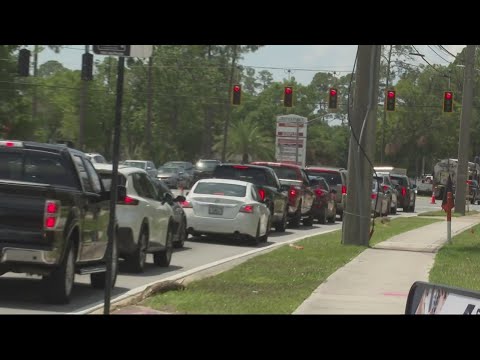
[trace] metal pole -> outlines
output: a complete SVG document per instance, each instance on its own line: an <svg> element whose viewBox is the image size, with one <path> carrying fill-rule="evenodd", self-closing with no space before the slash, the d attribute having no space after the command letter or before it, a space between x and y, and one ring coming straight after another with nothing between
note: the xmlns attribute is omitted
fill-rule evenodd
<svg viewBox="0 0 480 360"><path fill-rule="evenodd" d="M237 45L235 45L233 49L232 62L230 77L229 84L227 108L227 112L228 112L225 120L224 127L222 155L222 162L225 162L226 158L226 152L228 132L229 124L231 116L231 105L230 101L231 97L231 93L233 84L233 80L235 68L235 64L237 53Z"/></svg>
<svg viewBox="0 0 480 360"><path fill-rule="evenodd" d="M153 53L148 62L147 85L147 119L145 129L145 135L146 145L147 151L149 158L153 160L152 141L152 136L151 132L152 124L152 114L153 92L152 82L153 72Z"/></svg>
<svg viewBox="0 0 480 360"><path fill-rule="evenodd" d="M86 150L85 149L85 134L86 112L86 101L88 84L87 80L82 80L81 94L80 101L80 111L79 134L79 149L82 151ZM89 53L89 45L85 45L85 53Z"/></svg>
<svg viewBox="0 0 480 360"><path fill-rule="evenodd" d="M296 123L296 151L295 160L297 165L298 165L299 155L299 118L297 118Z"/></svg>
<svg viewBox="0 0 480 360"><path fill-rule="evenodd" d="M33 89L32 110L32 122L35 123L37 115L37 102L38 104L37 95L37 86L34 86ZM34 57L33 72L33 76L36 78L38 74L38 59L39 45L34 45Z"/></svg>
<svg viewBox="0 0 480 360"><path fill-rule="evenodd" d="M453 196L452 192L448 192L447 195L447 237L448 243L451 243L451 214L453 206Z"/></svg>
<svg viewBox="0 0 480 360"><path fill-rule="evenodd" d="M348 165L347 198L342 227L342 243L368 246L369 242L370 226L370 210L371 204L370 197L373 172L363 153L359 148L353 134L359 138L360 132L364 126L364 135L359 141L368 157L372 160L375 153L374 145L376 121L380 55L380 46L374 45L359 45L358 52L358 64L355 77L356 81L355 85L353 114L351 123L352 127L352 135L350 139Z"/></svg>
<svg viewBox="0 0 480 360"><path fill-rule="evenodd" d="M125 57L119 57L118 65L117 86L117 91L115 115L113 149L112 170L110 208L110 215L108 231L107 260L107 266L106 281L104 305L104 314L108 315L110 311L111 284L112 262L112 246L114 242L116 217L115 214L117 198L118 174L118 168L120 144L121 132L122 100L123 96L124 70Z"/></svg>
<svg viewBox="0 0 480 360"><path fill-rule="evenodd" d="M458 151L458 163L456 184L455 205L455 212L465 216L466 194L466 188L468 160L470 145L470 122L472 114L473 94L473 89L474 83L473 79L475 56L475 45L467 45L465 55L466 64L465 65L464 78L463 95L459 142Z"/></svg>
<svg viewBox="0 0 480 360"><path fill-rule="evenodd" d="M385 143L386 123L387 115L386 106L384 105L383 113L382 132L382 147L380 153L381 157L380 161L383 166L384 161ZM393 46L394 45L390 45L389 53L388 58L387 68L386 83L385 92L384 96L386 96L386 91L388 91L389 83L390 68L391 62L391 57Z"/></svg>

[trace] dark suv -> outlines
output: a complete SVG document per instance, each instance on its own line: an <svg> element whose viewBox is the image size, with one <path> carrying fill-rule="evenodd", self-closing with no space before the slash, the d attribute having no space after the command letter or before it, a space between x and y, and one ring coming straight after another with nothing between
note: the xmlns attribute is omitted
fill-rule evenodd
<svg viewBox="0 0 480 360"><path fill-rule="evenodd" d="M415 207L416 197L415 191L408 178L406 175L394 174L390 174L390 178L392 183L397 191L397 207L402 207L403 212L414 212Z"/></svg>
<svg viewBox="0 0 480 360"><path fill-rule="evenodd" d="M336 207L337 215L339 215L341 220L343 219L343 215L344 207L346 201L347 189L347 170L343 168L336 168L317 166L309 166L305 168L306 173L310 176L319 176L324 178L327 182L330 188L331 189L335 190L336 198Z"/></svg>
<svg viewBox="0 0 480 360"><path fill-rule="evenodd" d="M278 178L273 169L263 166L236 164L221 164L216 167L213 174L214 178L232 179L237 180L246 181L254 184L258 187L260 199L266 204L270 211L272 224L278 232L284 232L287 224L288 200L286 192L283 192Z"/></svg>
<svg viewBox="0 0 480 360"><path fill-rule="evenodd" d="M205 160L201 159L196 162L194 170L193 175L192 187L198 180L212 177L213 173L215 169L221 162L218 160Z"/></svg>

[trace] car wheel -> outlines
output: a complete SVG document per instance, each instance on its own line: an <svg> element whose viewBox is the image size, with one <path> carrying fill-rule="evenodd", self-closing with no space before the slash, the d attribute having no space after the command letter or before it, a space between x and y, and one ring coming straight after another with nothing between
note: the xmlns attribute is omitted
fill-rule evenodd
<svg viewBox="0 0 480 360"><path fill-rule="evenodd" d="M263 236L260 237L260 241L263 242L267 242L269 235L271 227L271 215L269 215L267 223L267 227L266 232Z"/></svg>
<svg viewBox="0 0 480 360"><path fill-rule="evenodd" d="M177 241L173 244L174 248L182 248L184 245L185 241L187 237L186 228L186 220L187 219L183 218L181 223L178 228L177 233Z"/></svg>
<svg viewBox="0 0 480 360"><path fill-rule="evenodd" d="M260 242L261 241L260 236L260 227L261 223L259 219L259 222L257 226L256 235L254 237L250 236L250 239L253 246L257 246Z"/></svg>
<svg viewBox="0 0 480 360"><path fill-rule="evenodd" d="M284 214L280 223L276 223L275 228L276 231L279 232L285 232L287 225L287 210L285 207ZM273 215L273 212L272 213Z"/></svg>
<svg viewBox="0 0 480 360"><path fill-rule="evenodd" d="M324 209L323 209L321 214L318 218L319 223L322 224L326 224L327 220L326 214L326 210Z"/></svg>
<svg viewBox="0 0 480 360"><path fill-rule="evenodd" d="M306 226L312 226L313 224L314 219L312 215L307 216L309 217L303 219L303 225Z"/></svg>
<svg viewBox="0 0 480 360"><path fill-rule="evenodd" d="M133 254L127 256L126 259L127 266L132 272L139 273L143 272L145 266L147 253L148 241L148 232L144 226L141 231L138 242L137 248Z"/></svg>
<svg viewBox="0 0 480 360"><path fill-rule="evenodd" d="M117 236L113 239L112 258L111 284L111 288L114 288L116 281L118 273L118 247ZM105 289L106 283L106 279L107 271L99 273L92 273L90 276L91 286L96 289Z"/></svg>
<svg viewBox="0 0 480 360"><path fill-rule="evenodd" d="M169 226L166 242L165 249L159 252L157 252L153 254L154 264L158 266L164 267L168 267L170 264L172 256L173 248L172 240L173 236L172 226Z"/></svg>
<svg viewBox="0 0 480 360"><path fill-rule="evenodd" d="M66 304L70 302L71 293L73 288L75 277L75 260L76 254L74 244L70 241L65 256L65 257L60 265L56 268L47 276L43 277L46 293L46 299L49 303L58 304Z"/></svg>
<svg viewBox="0 0 480 360"><path fill-rule="evenodd" d="M298 208L295 212L294 216L289 222L290 227L298 228L300 226L301 216L301 209L302 205L300 201Z"/></svg>

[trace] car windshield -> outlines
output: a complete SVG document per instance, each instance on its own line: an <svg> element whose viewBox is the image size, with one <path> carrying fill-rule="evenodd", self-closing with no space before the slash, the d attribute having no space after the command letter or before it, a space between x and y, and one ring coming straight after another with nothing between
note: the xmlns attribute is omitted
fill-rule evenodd
<svg viewBox="0 0 480 360"><path fill-rule="evenodd" d="M124 165L132 167L134 167L142 169L146 169L146 164L145 162L135 161L126 161L125 160Z"/></svg>
<svg viewBox="0 0 480 360"><path fill-rule="evenodd" d="M342 184L342 179L340 173L336 172L327 172L317 171L306 169L307 174L309 175L316 176L320 176L324 178L330 186L337 186L338 184Z"/></svg>
<svg viewBox="0 0 480 360"><path fill-rule="evenodd" d="M211 171L213 171L219 163L218 161L198 161L196 164L196 169Z"/></svg>
<svg viewBox="0 0 480 360"><path fill-rule="evenodd" d="M287 167L272 167L276 174L279 179L299 180L296 169Z"/></svg>
<svg viewBox="0 0 480 360"><path fill-rule="evenodd" d="M177 167L163 167L159 169L158 168L158 173L170 174L173 173L180 173L178 172L183 171L183 168Z"/></svg>
<svg viewBox="0 0 480 360"><path fill-rule="evenodd" d="M242 185L223 183L209 183L206 182L202 183L198 183L194 191L195 194L204 194L224 196L245 197L246 193L246 186Z"/></svg>

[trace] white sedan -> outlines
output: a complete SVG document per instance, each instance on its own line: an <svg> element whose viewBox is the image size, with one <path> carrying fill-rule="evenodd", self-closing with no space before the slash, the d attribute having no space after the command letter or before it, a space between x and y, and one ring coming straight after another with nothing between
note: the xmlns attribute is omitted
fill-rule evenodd
<svg viewBox="0 0 480 360"><path fill-rule="evenodd" d="M267 206L261 202L256 186L248 182L226 179L202 179L196 183L186 197L186 201L182 204L187 218L187 232L195 236L206 235L232 235L236 238L244 238L251 239L256 244L267 241L270 227L270 212Z"/></svg>

